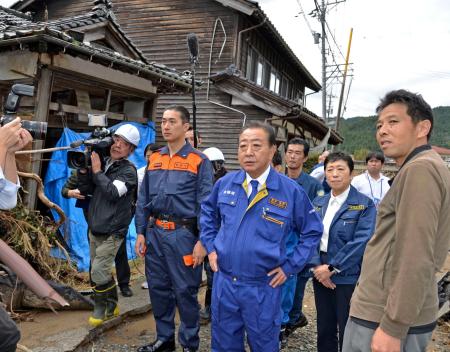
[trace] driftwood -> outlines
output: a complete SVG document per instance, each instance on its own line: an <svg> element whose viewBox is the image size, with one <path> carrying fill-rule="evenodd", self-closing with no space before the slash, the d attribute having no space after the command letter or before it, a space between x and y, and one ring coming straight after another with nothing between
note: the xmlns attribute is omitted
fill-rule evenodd
<svg viewBox="0 0 450 352"><path fill-rule="evenodd" d="M27 173L18 171L18 175L21 177L28 178L30 178L36 181L37 185L37 195L38 197L48 208L53 209L57 212L60 218L59 219L56 223L58 229L66 220L66 216L63 210L56 204L52 202L45 196L43 183L41 178L36 174L32 173Z"/></svg>
<svg viewBox="0 0 450 352"><path fill-rule="evenodd" d="M39 297L28 288L8 267L1 265L0 268L0 289L2 302L6 305L8 310L13 311L28 308L49 309L48 299ZM70 304L70 306L61 306L57 307L57 310L91 310L93 307L93 301L89 298L84 296L71 287L49 280L48 279L47 284Z"/></svg>

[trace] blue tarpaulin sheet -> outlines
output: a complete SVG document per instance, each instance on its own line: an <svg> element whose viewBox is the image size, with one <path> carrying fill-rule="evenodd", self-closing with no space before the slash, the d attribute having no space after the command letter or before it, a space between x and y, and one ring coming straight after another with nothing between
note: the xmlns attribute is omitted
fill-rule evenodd
<svg viewBox="0 0 450 352"><path fill-rule="evenodd" d="M59 205L63 210L67 217L66 224L61 227L61 231L67 240L71 260L75 262L79 271L89 271L89 246L87 238L87 225L81 208L75 207L76 199L66 199L61 195L61 191L66 181L71 174L71 170L67 164L67 150L53 152L44 181L45 191L46 196L53 202ZM140 135L140 142L138 147L129 158L135 165L138 168L145 166L144 150L147 144L155 142L155 132L154 123L150 121L147 125L131 122L125 122L113 126L109 130L115 130L123 124L133 124L139 129ZM59 141L57 142L56 147L68 146L73 142L88 137L90 133L77 133L67 128L65 128ZM136 235L134 219L130 225L126 240L128 258L131 259L135 257L134 246ZM59 215L52 209L52 214L55 220L59 220ZM60 255L56 251L53 255Z"/></svg>

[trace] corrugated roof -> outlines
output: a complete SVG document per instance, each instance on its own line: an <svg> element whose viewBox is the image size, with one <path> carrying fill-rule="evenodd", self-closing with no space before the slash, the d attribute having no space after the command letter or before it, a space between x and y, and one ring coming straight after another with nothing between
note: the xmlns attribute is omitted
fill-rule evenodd
<svg viewBox="0 0 450 352"><path fill-rule="evenodd" d="M74 29L91 24L98 23L102 21L113 21L111 14L105 17L104 9L96 8L93 12L83 15L66 18L45 22L33 22L30 17L20 12L0 6L0 46L15 46L38 41L46 41L58 46L63 50L90 56L91 60L99 60L104 65L105 59L108 65L113 65L117 69L128 72L152 74L156 77L187 88L191 86L191 77L181 75L176 70L155 62L145 62L142 60L136 60L104 47L100 47L77 41L66 32L70 29Z"/></svg>

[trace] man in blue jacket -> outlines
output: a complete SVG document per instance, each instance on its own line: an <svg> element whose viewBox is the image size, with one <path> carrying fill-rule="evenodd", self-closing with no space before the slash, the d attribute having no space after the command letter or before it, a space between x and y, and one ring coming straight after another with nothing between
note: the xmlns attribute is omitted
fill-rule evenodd
<svg viewBox="0 0 450 352"><path fill-rule="evenodd" d="M189 127L189 112L184 106L169 106L164 112L161 121L161 130L167 145L152 154L140 189L135 218L137 234L135 249L138 255L145 258L146 273L150 297L156 324L157 336L156 341L138 348L138 352L166 352L175 351L175 313L177 306L181 321L178 333L178 339L183 348L183 352L193 352L199 349L199 308L197 296L202 274L202 263L206 253L198 238L198 219L201 203L211 191L213 180L212 164L205 155L192 147L185 139L185 134Z"/></svg>
<svg viewBox="0 0 450 352"><path fill-rule="evenodd" d="M202 203L201 218L201 240L207 250L212 269L216 272L213 286L212 309L212 351L244 351L244 331L246 332L251 350L255 352L270 352L279 350L278 338L280 330L281 306L281 285L285 282L287 277L297 274L308 261L317 247L322 230L321 222L311 205L306 194L296 182L278 173L269 166L276 149L274 128L266 124L254 122L243 129L239 138L238 159L243 170L231 173L217 181L210 196ZM286 253L286 238L292 229L301 234L300 241L290 257Z"/></svg>
<svg viewBox="0 0 450 352"><path fill-rule="evenodd" d="M297 276L287 281L283 286L282 303L283 315L280 339L282 342L282 347L287 344L287 338L295 329L308 325L308 320L302 312L302 306L305 287L307 282L311 276L310 267L306 266ZM324 191L320 182L316 179L306 173L303 169L303 165L308 159L309 151L310 147L308 142L300 138L296 137L288 142L285 158L287 167L287 176L296 181L305 191L308 197L311 202L318 196L324 195ZM298 234L292 233L287 243L287 248L288 252L298 244Z"/></svg>

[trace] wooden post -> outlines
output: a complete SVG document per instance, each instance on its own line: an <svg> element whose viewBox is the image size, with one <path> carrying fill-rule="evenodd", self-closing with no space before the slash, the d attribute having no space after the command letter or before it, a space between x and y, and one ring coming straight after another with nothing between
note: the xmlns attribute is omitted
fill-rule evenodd
<svg viewBox="0 0 450 352"><path fill-rule="evenodd" d="M53 72L46 68L42 68L39 70L35 100L35 107L33 120L44 122L48 121L48 114L53 82ZM36 182L31 180L27 180L27 188L28 194L25 198L25 203L29 209L34 209L36 206L36 197L37 187ZM35 154L32 158L31 172L39 175L41 168L40 154ZM44 145L44 141L35 140L33 144L34 149L41 149Z"/></svg>

